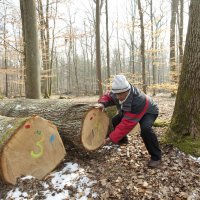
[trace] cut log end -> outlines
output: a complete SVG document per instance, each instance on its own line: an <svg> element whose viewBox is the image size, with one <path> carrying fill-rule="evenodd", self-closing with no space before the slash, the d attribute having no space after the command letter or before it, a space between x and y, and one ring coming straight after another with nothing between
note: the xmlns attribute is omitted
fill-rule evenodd
<svg viewBox="0 0 200 200"><path fill-rule="evenodd" d="M18 177L22 176L31 175L39 179L43 178L59 164L63 159L66 153L63 144L56 127L48 121L38 116L33 116L35 117L28 118L11 137L2 148L2 152L0 156L0 167L3 178L7 183L15 184Z"/></svg>
<svg viewBox="0 0 200 200"><path fill-rule="evenodd" d="M81 134L81 139L83 147L87 150L90 151L98 149L103 143L103 142L106 137L108 131L109 123L109 118L105 112L103 112L99 109L92 108L92 109L88 111L84 119L83 120Z"/></svg>

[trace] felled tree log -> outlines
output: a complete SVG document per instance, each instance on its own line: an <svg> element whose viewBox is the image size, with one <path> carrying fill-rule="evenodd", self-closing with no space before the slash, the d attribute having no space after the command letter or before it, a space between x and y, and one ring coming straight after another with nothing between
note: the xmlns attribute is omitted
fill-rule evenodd
<svg viewBox="0 0 200 200"><path fill-rule="evenodd" d="M99 109L92 108L92 109L88 111L83 120L82 128L81 133L81 142L84 146L85 149L90 150L95 150L99 148L103 143L107 135L109 126L109 118L105 112L103 112Z"/></svg>
<svg viewBox="0 0 200 200"><path fill-rule="evenodd" d="M12 117L26 117L35 114L53 122L57 126L62 139L65 145L67 146L72 144L79 148L83 148L89 150L94 150L102 144L103 138L101 138L102 142L95 138L99 136L99 134L92 134L92 129L88 130L88 133L84 132L85 135L89 134L90 140L85 139L81 131L82 125L82 121L85 117L86 113L91 109L91 105L84 103L76 103L69 100L61 99L47 99L49 100L44 99L40 100L30 99L22 99L18 100L4 100L0 101L0 115ZM107 126L108 119L105 113L102 112L103 116L101 115L100 119L105 118L104 126ZM102 129L98 129L104 138L106 134L102 133ZM96 147L92 145L98 140ZM85 147L84 143L87 143Z"/></svg>
<svg viewBox="0 0 200 200"><path fill-rule="evenodd" d="M0 116L0 175L3 180L8 183L15 184L17 178L23 175L31 175L39 179L43 178L59 164L63 159L66 153L64 146L57 130L56 126L50 122L38 116L34 116L25 118L15 118Z"/></svg>

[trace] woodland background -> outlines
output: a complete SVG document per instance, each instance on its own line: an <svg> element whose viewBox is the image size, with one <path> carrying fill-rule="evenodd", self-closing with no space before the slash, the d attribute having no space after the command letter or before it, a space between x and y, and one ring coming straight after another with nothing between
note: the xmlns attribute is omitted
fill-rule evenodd
<svg viewBox="0 0 200 200"><path fill-rule="evenodd" d="M25 93L25 86L28 85L29 79L34 79L31 84L36 85L41 84L42 97L49 97L53 94L60 95L64 94L85 95L102 94L102 90L104 91L108 89L110 80L114 74L123 73L127 76L130 82L150 92L165 91L175 92L177 88L178 78L182 62L188 19L189 0L145 0L141 1L136 0L116 1L102 0L97 1L89 0L85 0L81 2L70 0L48 0L44 1L40 0L35 1L35 5L26 5L26 1L22 1L0 0L0 15L0 93L2 96L11 97L27 96L28 91L34 92L33 86L29 87ZM40 73L34 71L27 73L25 56L26 52L25 46L28 46L25 36L25 31L35 33L32 38L27 36L32 43L39 43L35 47L38 55L34 58ZM31 12L27 10L35 8L36 14L31 16ZM33 32L34 23L36 23L37 32ZM29 45L30 52L32 47Z"/></svg>
<svg viewBox="0 0 200 200"><path fill-rule="evenodd" d="M159 121L154 128L159 138L163 155L161 169L148 169L146 163L149 158L139 134L129 135L130 143L124 147L112 145L91 153L80 152L73 148L67 148L67 155L63 163L56 169L62 181L57 180L58 185L64 185L62 189L53 185L55 173L51 174L44 180L40 181L36 179L19 179L17 185L13 187L0 182L0 198L14 198L17 192L19 197L42 199L46 197L54 199L62 194L64 200L69 193L69 199L93 199L94 191L97 199L152 199L197 200L200 196L199 158L200 154L200 52L200 0L194 0L109 0L87 0L82 1L52 0L22 0L18 1L0 0L0 85L1 103L4 109L5 98L22 97L25 103L28 99L36 99L36 105L41 103L41 98L51 98L55 95L61 98L71 98L63 100L71 103L75 101L80 103L82 98L84 103L95 103L99 97L109 88L113 75L121 73L125 74L130 82L152 96L160 109ZM76 170L78 174L75 182L64 183L66 174L71 175L65 166L78 163L86 169ZM86 175L97 182L94 186L82 182L81 175ZM79 114L75 111L70 113L69 117L75 117ZM12 105L10 111L15 111ZM8 115L13 112L4 112ZM77 181L81 182L82 189ZM46 113L41 108L42 114ZM82 95L88 97L76 97ZM60 115L61 111L55 113ZM180 151L188 153L187 155Z"/></svg>

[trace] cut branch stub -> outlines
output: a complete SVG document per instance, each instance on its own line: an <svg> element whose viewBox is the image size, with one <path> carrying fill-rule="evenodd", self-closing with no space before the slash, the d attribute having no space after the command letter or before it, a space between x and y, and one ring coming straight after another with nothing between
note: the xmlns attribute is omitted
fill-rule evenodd
<svg viewBox="0 0 200 200"><path fill-rule="evenodd" d="M44 119L38 116L34 116L26 118L11 118L0 116L0 174L3 179L8 183L15 184L17 178L23 175L31 175L39 179L43 178L59 164L63 159L66 153L64 146L57 130L56 126Z"/></svg>
<svg viewBox="0 0 200 200"><path fill-rule="evenodd" d="M86 149L92 151L90 150L95 150L99 148L103 143L104 139L105 139L108 132L109 122L109 118L105 112L103 112L99 109L92 108L92 109L88 111L83 120L81 134L81 138L82 144L84 147Z"/></svg>

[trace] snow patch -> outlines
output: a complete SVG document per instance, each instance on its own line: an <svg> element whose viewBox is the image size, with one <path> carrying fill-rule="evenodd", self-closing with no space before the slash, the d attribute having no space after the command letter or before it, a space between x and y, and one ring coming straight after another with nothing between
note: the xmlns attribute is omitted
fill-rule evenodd
<svg viewBox="0 0 200 200"><path fill-rule="evenodd" d="M20 109L22 107L19 103L18 105L16 105L15 109Z"/></svg>
<svg viewBox="0 0 200 200"><path fill-rule="evenodd" d="M13 127L10 123L7 127L8 129Z"/></svg>
<svg viewBox="0 0 200 200"><path fill-rule="evenodd" d="M92 186L98 182L96 180L92 180L88 178L86 173L84 169L80 167L77 163L68 162L67 164L66 162L64 168L60 171L59 171L52 173L48 176L50 180L47 182L41 181L41 183L44 187L44 189L40 192L44 195L44 199L49 200L62 200L69 199L73 197L77 200L87 200L89 195L94 199L98 197L97 193L92 191ZM6 199L18 200L23 199L28 199L32 198L32 197L28 195L29 191L23 191L23 192L18 188L8 191ZM35 177L29 176L27 176L20 179L24 180L31 179Z"/></svg>

